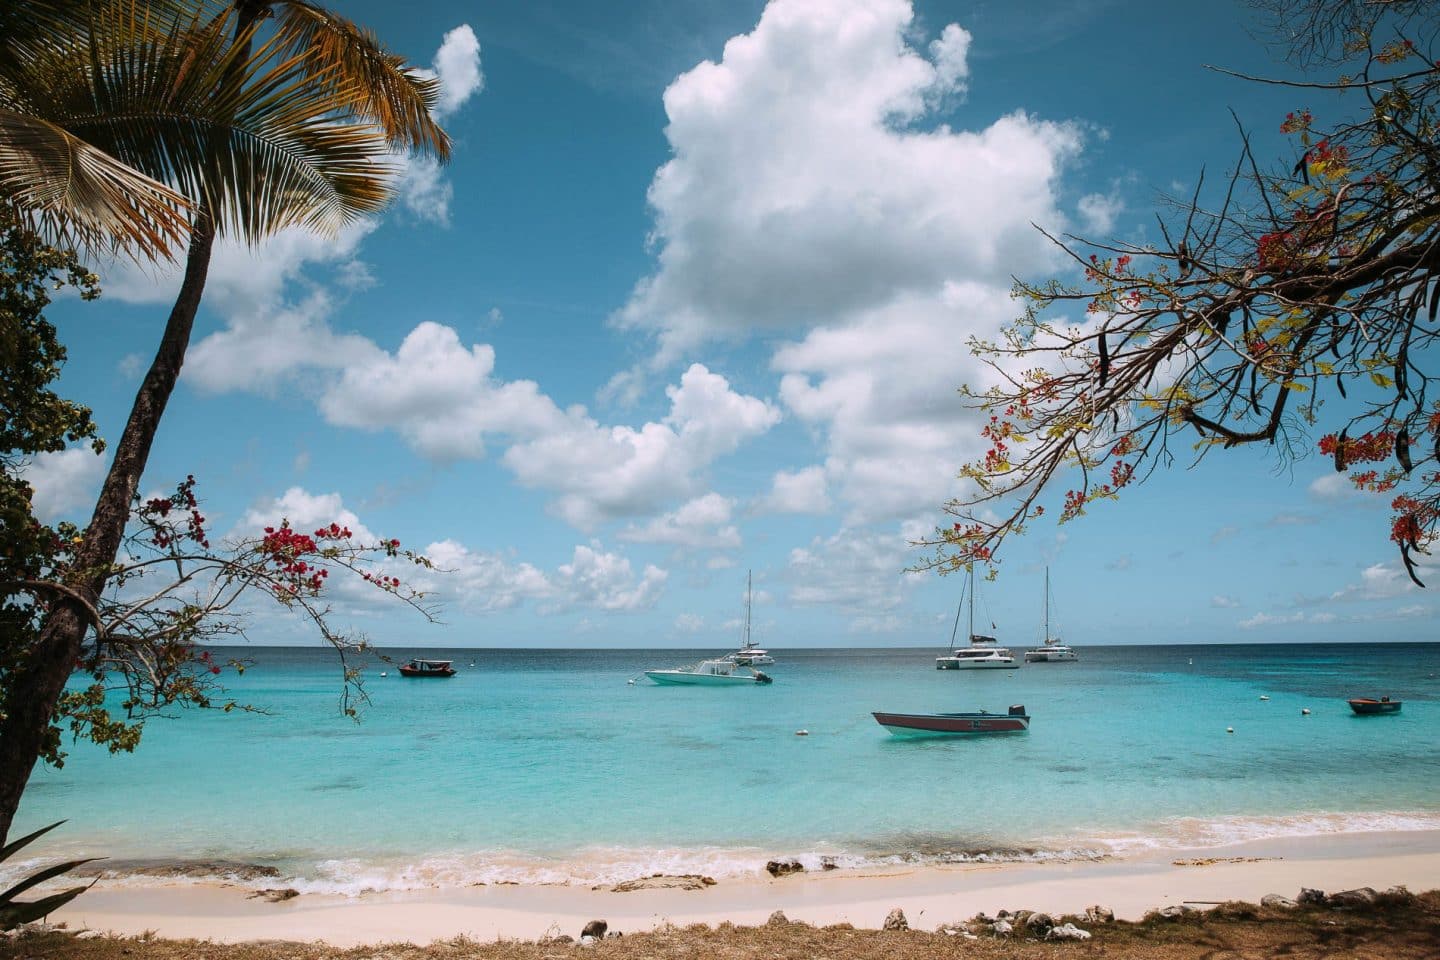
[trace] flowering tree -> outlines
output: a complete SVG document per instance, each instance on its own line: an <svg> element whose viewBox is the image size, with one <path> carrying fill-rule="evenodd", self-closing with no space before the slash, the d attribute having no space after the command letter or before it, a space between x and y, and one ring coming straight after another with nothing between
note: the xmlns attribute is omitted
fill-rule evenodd
<svg viewBox="0 0 1440 960"><path fill-rule="evenodd" d="M1203 177L1191 201L1160 221L1161 242L1151 246L1056 239L1077 266L1076 282L1016 283L1024 312L997 341L972 344L994 372L994 387L968 393L988 412L986 456L964 468L976 492L946 505L957 521L928 540L939 568L994 560L1001 543L1046 511L1049 496L1060 523L1076 517L1182 455L1195 458L1243 444L1267 444L1280 459L1320 451L1359 488L1391 498L1390 537L1416 584L1418 559L1440 538L1440 398L1431 392L1440 306L1440 116L1440 59L1424 45L1436 18L1423 3L1395 3L1405 18L1382 21L1383 5L1307 0L1275 7L1302 20L1326 11L1351 18L1318 17L1320 26L1347 23L1341 47L1316 48L1329 34L1322 31L1294 49L1309 63L1340 59L1348 71L1322 83L1292 84L1297 93L1338 105L1327 116L1300 106L1277 123L1295 151L1279 170L1263 171L1242 133L1240 163L1213 203L1203 201Z"/></svg>

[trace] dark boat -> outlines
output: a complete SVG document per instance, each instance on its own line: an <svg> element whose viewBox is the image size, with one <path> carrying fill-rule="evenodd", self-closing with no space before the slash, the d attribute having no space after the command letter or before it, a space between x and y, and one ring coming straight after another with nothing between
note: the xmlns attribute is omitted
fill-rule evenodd
<svg viewBox="0 0 1440 960"><path fill-rule="evenodd" d="M419 678L430 677L449 677L454 676L456 672L451 665L452 661L413 659L407 664L399 667L399 671L402 676Z"/></svg>
<svg viewBox="0 0 1440 960"><path fill-rule="evenodd" d="M1371 698L1355 698L1347 701L1355 714L1362 715L1389 714L1400 712L1402 701L1392 700L1388 697L1383 697L1378 700Z"/></svg>
<svg viewBox="0 0 1440 960"><path fill-rule="evenodd" d="M934 736L1026 732L1030 719L1023 705L1012 705L1006 714L994 714L984 711L970 713L904 714L873 712L873 717L893 735L904 737Z"/></svg>

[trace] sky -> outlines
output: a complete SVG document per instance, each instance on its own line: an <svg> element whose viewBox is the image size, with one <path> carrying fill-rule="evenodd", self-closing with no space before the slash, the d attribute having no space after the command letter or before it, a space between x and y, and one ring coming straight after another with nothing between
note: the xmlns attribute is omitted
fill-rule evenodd
<svg viewBox="0 0 1440 960"><path fill-rule="evenodd" d="M1017 315L1011 279L1072 278L1071 267L1038 230L1142 243L1156 237L1156 209L1234 167L1242 124L1262 158L1292 156L1277 129L1284 113L1319 101L1207 68L1287 76L1244 3L1138 4L1109 0L772 0L629 2L357 0L340 9L443 84L437 115L455 141L449 165L410 159L391 208L330 238L291 230L250 251L230 242L218 249L185 366L141 487L149 495L193 473L213 530L239 537L285 517L300 529L335 520L427 553L439 568L419 583L441 607L435 624L402 607L337 592L335 618L384 646L729 648L738 644L748 571L754 574L754 638L765 647L945 646L961 591L960 579L915 570L929 555L910 544L948 522L940 505L965 491L957 470L982 451L978 417L958 389L984 380L967 340L992 335ZM995 581L981 584L976 618L1017 649L1039 640L1044 569L1050 568L1057 630L1071 644L1436 640L1434 598L1409 584L1388 541L1385 500L1353 492L1319 455L1277 465L1264 450L1241 450L1173 467L1063 527L1041 522L1008 544ZM92 406L104 437L117 438L178 286L177 271L109 264L99 302L59 301L50 313L70 351L60 390ZM107 460L79 448L39 458L27 468L44 518L86 521ZM250 623L251 643L318 643L297 620L259 608Z"/></svg>

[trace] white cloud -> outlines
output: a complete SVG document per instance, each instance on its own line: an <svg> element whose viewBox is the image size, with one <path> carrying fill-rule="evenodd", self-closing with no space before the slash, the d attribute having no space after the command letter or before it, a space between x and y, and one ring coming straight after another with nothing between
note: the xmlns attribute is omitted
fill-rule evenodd
<svg viewBox="0 0 1440 960"><path fill-rule="evenodd" d="M20 475L33 489L32 507L37 518L46 523L66 519L83 526L87 523L101 482L109 465L108 458L98 456L88 445L55 452L37 454L19 470ZM83 512L83 516L73 514L77 509Z"/></svg>
<svg viewBox="0 0 1440 960"><path fill-rule="evenodd" d="M831 506L824 467L812 466L794 472L780 471L775 474L770 492L757 503L756 509L763 512L782 513L821 514L828 512Z"/></svg>
<svg viewBox="0 0 1440 960"><path fill-rule="evenodd" d="M689 634L699 633L704 627L704 618L692 613L682 613L675 618L674 629L678 632Z"/></svg>
<svg viewBox="0 0 1440 960"><path fill-rule="evenodd" d="M442 166L438 160L424 155L406 159L397 187L397 194L400 203L420 220L443 226L449 226L450 205L454 195L453 184L445 177Z"/></svg>
<svg viewBox="0 0 1440 960"><path fill-rule="evenodd" d="M322 395L319 407L329 423L363 429L394 429L418 451L437 461L484 457L486 436L495 433L529 436L565 429L567 418L532 380L501 382L493 378L495 351L486 343L465 347L454 329L436 323L422 322L408 334L393 356L377 349L346 370Z"/></svg>
<svg viewBox="0 0 1440 960"><path fill-rule="evenodd" d="M472 28L466 23L446 33L433 61L434 73L441 81L441 94L434 111L436 118L443 118L452 114L484 88L484 77L481 66L480 44Z"/></svg>
<svg viewBox="0 0 1440 960"><path fill-rule="evenodd" d="M643 526L631 526L619 534L620 539L636 542L670 544L695 548L734 549L741 545L739 530L731 522L734 500L712 492L687 502L676 510L655 518Z"/></svg>
<svg viewBox="0 0 1440 960"><path fill-rule="evenodd" d="M1366 567L1361 573L1359 581L1348 585L1330 596L1330 601L1364 601L1385 600L1416 592L1419 588L1412 582L1400 563L1377 563ZM1417 573L1422 581L1432 584L1436 575L1440 573L1440 567L1417 564Z"/></svg>
<svg viewBox="0 0 1440 960"><path fill-rule="evenodd" d="M892 630L897 623L889 616L899 608L925 575L902 572L914 556L906 535L900 532L870 533L854 530L842 530L827 538L817 538L806 547L793 549L790 554L787 574L790 581L789 600L795 605L831 607L844 613L855 630Z"/></svg>
<svg viewBox="0 0 1440 960"><path fill-rule="evenodd" d="M720 63L705 62L678 78L664 93L673 158L657 172L648 195L656 214L660 270L637 288L618 318L625 325L658 330L669 347L681 349L708 335L753 327L792 327L891 302L898 294L935 294L947 280L982 277L1007 287L1010 275L1052 262L1030 223L1063 224L1051 188L1061 163L1079 147L1078 129L1013 112L980 131L923 128L935 95L954 92L965 75L969 35L957 26L948 26L926 56L907 42L914 11L906 0L772 0L752 33L730 39Z"/></svg>
<svg viewBox="0 0 1440 960"><path fill-rule="evenodd" d="M653 607L661 595L669 573L653 565L647 565L637 581L628 559L613 553L603 552L596 546L576 545L571 563L559 567L556 580L560 595L557 605L563 609L585 607L618 612L633 612Z"/></svg>
<svg viewBox="0 0 1440 960"><path fill-rule="evenodd" d="M756 331L795 331L800 339L777 350L773 365L782 375L782 400L827 446L825 468L830 493L849 505L848 524L904 517L955 494L960 462L980 453L975 417L958 403L957 387L986 379L967 349L969 335L991 335L1018 312L1009 296L1010 276L1055 269L1054 253L1031 223L1063 228L1056 183L1063 165L1081 146L1079 127L1012 113L970 130L937 124L934 107L965 89L971 35L952 23L927 47L917 37L908 0L772 0L752 32L730 39L719 62L704 62L676 80L664 94L673 158L658 170L650 188L659 264L614 319L623 327L653 332L660 343L656 365L678 358L709 338L745 336ZM615 396L635 390L633 370L611 382Z"/></svg>
<svg viewBox="0 0 1440 960"><path fill-rule="evenodd" d="M504 454L504 461L525 485L552 490L560 495L553 508L570 523L587 530L602 520L651 514L657 504L693 494L704 471L718 457L734 452L743 441L767 432L780 418L779 410L766 401L734 392L725 378L696 363L683 374L679 385L666 388L672 407L663 422L650 422L637 429L625 426L603 427L588 417L582 408L571 408L562 427L513 446Z"/></svg>
<svg viewBox="0 0 1440 960"><path fill-rule="evenodd" d="M1358 490L1347 474L1331 471L1316 478L1308 485L1309 494L1317 499L1329 502L1340 502L1363 499L1366 495L1365 491Z"/></svg>
<svg viewBox="0 0 1440 960"><path fill-rule="evenodd" d="M1106 235L1112 232L1118 217L1124 211L1124 203L1118 196L1096 193L1092 193L1081 197L1077 204L1077 209L1081 216L1083 230L1092 235Z"/></svg>
<svg viewBox="0 0 1440 960"><path fill-rule="evenodd" d="M421 575L424 581L416 584L441 603L454 602L468 613L486 613L515 608L527 600L551 601L556 596L556 587L545 573L528 563L510 563L498 554L475 553L453 539L430 544L423 552L435 565L437 571Z"/></svg>
<svg viewBox="0 0 1440 960"><path fill-rule="evenodd" d="M1217 594L1211 597L1211 606L1216 608L1229 609L1238 608L1240 605L1238 601L1231 597Z"/></svg>
<svg viewBox="0 0 1440 960"><path fill-rule="evenodd" d="M257 535L266 527L278 526L282 520L287 521L292 529L306 533L323 526L336 523L351 530L356 543L366 545L379 543L380 538L363 524L355 513L344 506L342 495L335 493L313 494L299 486L292 486L279 497L265 499L249 508L230 532L230 537L248 537Z"/></svg>

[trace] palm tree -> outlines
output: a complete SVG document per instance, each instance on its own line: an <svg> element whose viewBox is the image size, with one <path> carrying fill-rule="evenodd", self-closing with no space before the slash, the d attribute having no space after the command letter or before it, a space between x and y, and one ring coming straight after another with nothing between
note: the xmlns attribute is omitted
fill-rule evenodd
<svg viewBox="0 0 1440 960"><path fill-rule="evenodd" d="M333 232L348 221L379 211L392 196L397 169L391 159L398 148L449 158L449 138L431 117L439 82L415 74L369 32L307 0L92 0L84 3L24 0L0 6L0 57L18 50L25 59L0 67L0 184L16 206L44 206L43 215L91 236L107 221L101 215L67 212L44 182L55 170L40 163L31 172L37 185L27 194L13 186L26 172L15 156L43 155L61 141L95 161L92 170L116 185L119 213L132 213L139 239L117 228L115 242L162 248L169 228L159 209L184 210L190 233L182 283L155 356L135 399L74 565L52 602L30 657L8 677L10 712L0 718L0 844L5 838L26 782L51 730L55 707L93 621L94 604L106 583L153 440L182 366L216 238L224 232L255 244L287 225ZM134 194L126 170L151 181ZM15 27L31 11L40 27Z"/></svg>

